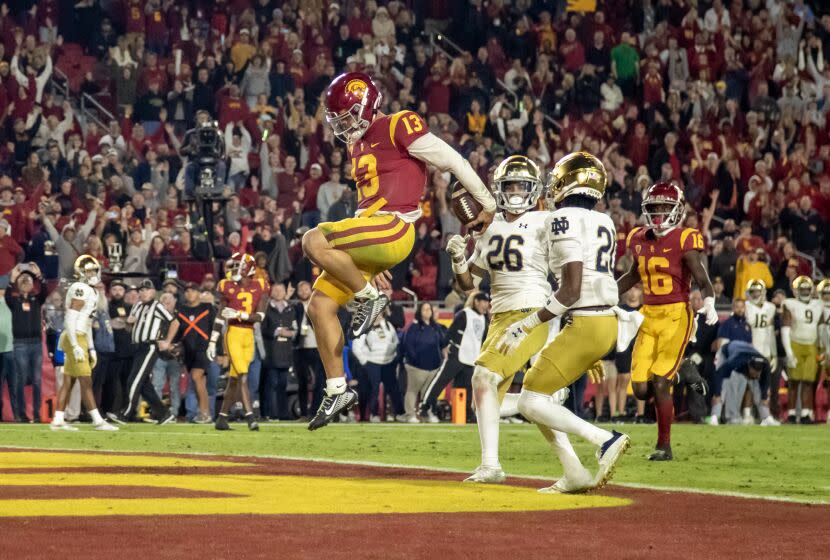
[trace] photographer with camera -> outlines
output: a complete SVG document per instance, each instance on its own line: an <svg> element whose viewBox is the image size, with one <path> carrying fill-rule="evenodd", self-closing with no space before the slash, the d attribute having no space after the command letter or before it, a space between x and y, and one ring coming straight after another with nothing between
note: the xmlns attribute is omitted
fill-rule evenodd
<svg viewBox="0 0 830 560"><path fill-rule="evenodd" d="M186 132L180 152L182 156L188 157L188 161L184 168L185 194L186 198L193 198L198 194L203 196L207 194L214 198L223 192L226 172L225 153L225 145L217 125L206 111L198 111L196 117L196 127Z"/></svg>

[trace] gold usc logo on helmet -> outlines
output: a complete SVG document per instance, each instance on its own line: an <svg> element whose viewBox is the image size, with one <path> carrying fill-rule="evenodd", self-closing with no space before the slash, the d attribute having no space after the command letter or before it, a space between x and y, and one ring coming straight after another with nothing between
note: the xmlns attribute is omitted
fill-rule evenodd
<svg viewBox="0 0 830 560"><path fill-rule="evenodd" d="M354 94L362 98L366 92L368 85L363 81L358 79L354 79L349 81L346 85L346 91Z"/></svg>
<svg viewBox="0 0 830 560"><path fill-rule="evenodd" d="M547 187L548 191L547 196L555 205L568 196L582 194L598 200L603 196L607 186L607 173L601 161L593 155L587 152L575 152L565 156L557 162L550 174Z"/></svg>

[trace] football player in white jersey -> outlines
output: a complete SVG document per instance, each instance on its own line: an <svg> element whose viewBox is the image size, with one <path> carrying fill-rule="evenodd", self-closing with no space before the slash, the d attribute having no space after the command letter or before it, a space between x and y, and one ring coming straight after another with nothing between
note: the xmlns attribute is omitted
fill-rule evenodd
<svg viewBox="0 0 830 560"><path fill-rule="evenodd" d="M820 300L824 307L823 313L818 326L819 348L822 358L821 364L826 373L830 374L830 278L825 278L817 285L816 290ZM830 424L830 414L827 418L827 423Z"/></svg>
<svg viewBox="0 0 830 560"><path fill-rule="evenodd" d="M486 274L490 279L492 320L475 366L472 381L473 395L482 450L481 464L466 482L500 483L506 478L499 461L500 406L515 374L543 347L547 339L547 329L537 329L508 355L498 352L495 347L507 327L544 307L551 290L548 281L546 211L534 211L544 188L541 172L536 164L526 156L514 155L502 161L494 172L493 189L499 212L487 230L477 239L472 258L466 259L467 240L459 235L452 236L446 245L457 281L464 290L475 289ZM564 457L565 474L550 491L584 491L592 485L593 477L581 464L565 434L541 427L543 433L560 457Z"/></svg>
<svg viewBox="0 0 830 560"><path fill-rule="evenodd" d="M98 411L92 388L91 374L97 360L92 334L92 315L96 310L98 302L98 293L94 287L100 283L100 265L94 257L84 254L76 259L74 265L76 280L70 285L65 298L64 327L57 346L65 353L64 380L60 388L55 414L50 426L52 430L77 431L77 428L65 422L64 411L71 391L76 381L80 383L82 401L92 418L95 429L103 431L118 431L117 427L107 423Z"/></svg>
<svg viewBox="0 0 830 560"><path fill-rule="evenodd" d="M599 159L587 152L576 152L563 157L554 167L548 183L548 194L557 208L548 218L549 266L556 279L558 290L550 296L545 307L508 327L496 347L508 356L539 328L547 331L546 321L568 314L573 318L544 349L526 374L519 400L519 412L542 428L579 435L598 447L599 469L592 484L601 488L611 477L617 462L630 445L630 437L618 432L609 432L583 420L553 400L550 395L574 382L614 347L618 333L618 319L613 308L619 301L613 272L616 234L615 227L610 217L593 209L607 187L607 173Z"/></svg>
<svg viewBox="0 0 830 560"><path fill-rule="evenodd" d="M805 424L813 424L814 385L817 379L818 367L818 325L824 311L824 305L821 300L812 299L814 283L808 276L799 276L792 281L792 288L795 298L789 298L784 301L781 335L787 362L788 382L788 423L796 423L796 404L799 387L801 399L801 414L800 423Z"/></svg>
<svg viewBox="0 0 830 560"><path fill-rule="evenodd" d="M774 330L774 320L776 313L776 305L766 300L766 285L762 280L754 279L748 282L745 289L746 299L746 320L751 330L753 346L770 362L771 368L775 368L777 351Z"/></svg>

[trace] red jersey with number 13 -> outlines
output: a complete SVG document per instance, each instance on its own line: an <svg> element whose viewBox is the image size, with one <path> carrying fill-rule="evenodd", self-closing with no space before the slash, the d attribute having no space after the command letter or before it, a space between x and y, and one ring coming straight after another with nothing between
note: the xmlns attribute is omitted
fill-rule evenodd
<svg viewBox="0 0 830 560"><path fill-rule="evenodd" d="M426 164L408 154L407 149L413 141L429 132L426 124L420 116L411 111L403 111L390 115L380 116L374 120L360 140L349 146L353 177L357 184L358 209L367 209L373 206L376 211L408 213L417 210L426 184Z"/></svg>
<svg viewBox="0 0 830 560"><path fill-rule="evenodd" d="M689 302L691 282L691 273L683 262L683 256L690 251L704 251L704 238L698 230L691 228L676 228L663 236L657 236L651 229L639 227L631 231L626 240L626 250L630 251L637 265L644 292L644 305L657 305Z"/></svg>
<svg viewBox="0 0 830 560"><path fill-rule="evenodd" d="M228 279L224 279L220 281L218 288L224 299L224 304L232 309L252 315L258 307L261 298L267 294L269 290L265 281L260 278L251 278L248 286L243 288L241 285ZM238 320L229 320L229 326L238 326L252 328L252 323Z"/></svg>

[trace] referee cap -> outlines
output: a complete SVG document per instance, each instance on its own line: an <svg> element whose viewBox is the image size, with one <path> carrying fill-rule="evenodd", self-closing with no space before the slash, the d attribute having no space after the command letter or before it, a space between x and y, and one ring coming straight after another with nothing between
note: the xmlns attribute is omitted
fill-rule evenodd
<svg viewBox="0 0 830 560"><path fill-rule="evenodd" d="M153 283L150 279L145 279L140 282L140 283L138 287L139 290L144 289L155 289L155 287Z"/></svg>

